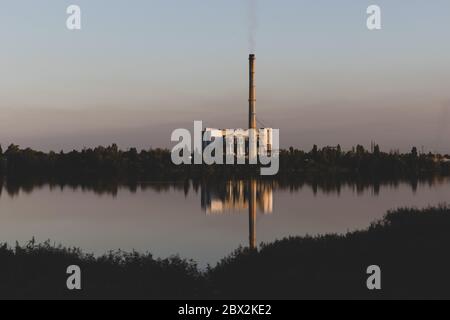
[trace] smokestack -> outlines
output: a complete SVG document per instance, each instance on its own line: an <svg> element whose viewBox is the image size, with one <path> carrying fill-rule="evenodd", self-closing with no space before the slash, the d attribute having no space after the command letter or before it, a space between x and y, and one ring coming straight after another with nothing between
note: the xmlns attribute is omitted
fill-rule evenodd
<svg viewBox="0 0 450 320"><path fill-rule="evenodd" d="M250 54L249 59L249 129L256 129L256 100L255 75L255 61L256 59L254 54Z"/></svg>

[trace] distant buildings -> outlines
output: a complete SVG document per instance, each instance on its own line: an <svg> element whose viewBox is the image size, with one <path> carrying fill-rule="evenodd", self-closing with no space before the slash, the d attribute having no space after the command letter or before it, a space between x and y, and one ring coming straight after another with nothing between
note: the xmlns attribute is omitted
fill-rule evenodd
<svg viewBox="0 0 450 320"><path fill-rule="evenodd" d="M223 154L233 155L236 157L248 157L250 150L250 138L251 130L239 129L225 129L205 128L202 133L203 140L202 144L203 150L217 139L222 139L223 143ZM263 147L268 156L270 156L272 152L273 140L273 128L260 128L262 129L255 130L256 150Z"/></svg>

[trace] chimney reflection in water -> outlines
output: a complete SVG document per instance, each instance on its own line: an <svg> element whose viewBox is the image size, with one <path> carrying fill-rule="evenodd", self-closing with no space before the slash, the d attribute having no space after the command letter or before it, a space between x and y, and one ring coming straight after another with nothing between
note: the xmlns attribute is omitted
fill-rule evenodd
<svg viewBox="0 0 450 320"><path fill-rule="evenodd" d="M252 249L256 249L257 246L256 241L256 200L257 194L256 187L256 183L255 179L250 181L250 186L249 191L250 193L249 200L249 247Z"/></svg>
<svg viewBox="0 0 450 320"><path fill-rule="evenodd" d="M245 181L241 180L239 181L231 181L221 184L202 185L201 200L202 207L208 216L224 214L241 214L248 211L249 219L249 247L253 249L257 248L256 231L256 222L258 209L263 215L271 214L273 210L273 185L270 183L266 183L256 180Z"/></svg>

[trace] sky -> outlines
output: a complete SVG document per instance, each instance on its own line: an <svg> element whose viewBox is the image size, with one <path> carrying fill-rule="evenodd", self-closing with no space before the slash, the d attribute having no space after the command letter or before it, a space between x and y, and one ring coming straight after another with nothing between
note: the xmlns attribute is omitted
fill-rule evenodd
<svg viewBox="0 0 450 320"><path fill-rule="evenodd" d="M248 55L251 51L257 56L257 115L265 125L280 129L281 146L310 149L314 143L320 146L341 144L345 149L357 144L369 145L374 140L386 151L396 149L407 151L414 145L427 151L450 152L450 43L447 38L450 27L450 2L446 0L358 0L132 0L0 0L0 142L4 147L11 143L42 150L68 150L116 143L123 148L171 147L170 134L176 128L193 129L193 120L203 120L205 127L236 128L247 127ZM82 9L82 31L69 31L66 27L66 8L74 3ZM382 10L382 31L369 31L366 26L367 6L378 4Z"/></svg>

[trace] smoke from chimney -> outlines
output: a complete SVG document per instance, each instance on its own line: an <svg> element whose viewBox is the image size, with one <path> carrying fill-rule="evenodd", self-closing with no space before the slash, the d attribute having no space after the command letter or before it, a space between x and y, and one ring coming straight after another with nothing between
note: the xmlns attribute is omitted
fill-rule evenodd
<svg viewBox="0 0 450 320"><path fill-rule="evenodd" d="M256 33L258 25L257 12L257 0L246 0L247 2L247 12L248 34L248 44L250 53L254 53L256 49Z"/></svg>

